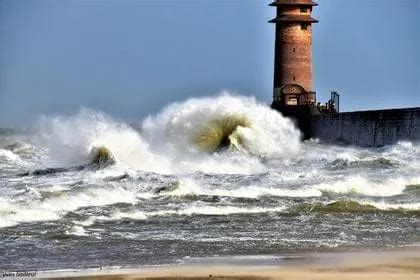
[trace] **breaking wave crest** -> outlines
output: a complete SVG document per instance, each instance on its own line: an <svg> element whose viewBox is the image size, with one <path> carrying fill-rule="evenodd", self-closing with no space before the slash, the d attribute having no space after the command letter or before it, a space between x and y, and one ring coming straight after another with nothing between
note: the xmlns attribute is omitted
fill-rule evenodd
<svg viewBox="0 0 420 280"><path fill-rule="evenodd" d="M38 123L36 138L36 142L44 150L44 165L67 166L72 166L91 163L91 150L100 147L104 147L109 150L119 164L126 166L138 166L139 169L149 167L153 168L158 163L149 151L148 143L144 141L137 131L128 125L113 119L105 114L87 109L82 109L78 114L64 117L43 117Z"/></svg>
<svg viewBox="0 0 420 280"><path fill-rule="evenodd" d="M211 121L195 136L193 141L196 146L200 149L204 151L213 152L225 148L236 149L241 150L242 146L242 142L241 138L238 134L238 131L242 128L250 128L250 123L245 117L232 115L234 116L225 116Z"/></svg>
<svg viewBox="0 0 420 280"><path fill-rule="evenodd" d="M19 161L21 160L19 156L11 151L10 150L0 149L0 160L5 161Z"/></svg>
<svg viewBox="0 0 420 280"><path fill-rule="evenodd" d="M253 154L260 156L291 156L299 150L300 142L300 133L295 127L291 120L285 118L265 105L257 103L254 98L238 97L225 94L216 98L210 98L190 99L183 103L176 103L169 106L156 116L147 118L142 126L145 137L151 143L163 144L153 146L157 148L161 147L166 151L170 151L176 154L188 152L193 153L201 152L203 148L212 151L223 148L224 144L230 142Z"/></svg>
<svg viewBox="0 0 420 280"><path fill-rule="evenodd" d="M172 104L157 115L148 117L141 125L140 131L126 124L115 120L104 114L83 108L78 114L65 117L42 118L38 126L38 144L44 148L45 158L48 165L71 166L88 163L90 150L100 147L108 149L119 165L130 169L166 173L177 173L199 171L215 173L248 173L259 172L265 170L258 158L265 157L292 157L300 148L300 134L291 121L283 117L266 106L258 103L253 98L237 97L225 94L215 98L190 99L183 103Z"/></svg>
<svg viewBox="0 0 420 280"><path fill-rule="evenodd" d="M301 212L307 212L330 213L374 213L385 212L397 214L404 214L409 213L416 216L420 215L419 203L396 204L392 204L380 203L369 201L359 202L352 200L341 200L330 203L304 203L297 206L292 211Z"/></svg>

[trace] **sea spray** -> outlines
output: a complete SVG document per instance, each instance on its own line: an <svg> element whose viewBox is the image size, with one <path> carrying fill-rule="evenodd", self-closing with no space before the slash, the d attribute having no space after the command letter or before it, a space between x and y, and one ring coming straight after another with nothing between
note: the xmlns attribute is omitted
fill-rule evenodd
<svg viewBox="0 0 420 280"><path fill-rule="evenodd" d="M245 147L251 152L258 155L282 156L286 157L295 153L299 150L300 138L300 133L295 127L291 120L283 117L279 113L272 110L266 105L258 103L254 98L234 96L225 93L217 97L196 98L190 99L182 103L176 103L169 106L157 115L148 117L143 123L142 127L146 138L151 143L159 143L164 145L156 145L157 148L162 147L177 152L196 152L200 150L194 143L197 138L204 134L205 128L214 129L215 126L225 134L236 132L241 139Z"/></svg>
<svg viewBox="0 0 420 280"><path fill-rule="evenodd" d="M264 168L258 158L265 157L274 157L286 159L294 156L300 149L300 133L295 127L292 121L282 116L265 105L258 103L254 98L233 96L225 93L217 97L196 98L190 99L182 103L174 103L155 116L148 117L142 124L142 134L147 141L154 144L150 146L154 153L167 155L178 160L175 165L180 167L181 171L192 170L215 173L248 173L263 172ZM227 142L241 148L219 153L221 147L225 146Z"/></svg>
<svg viewBox="0 0 420 280"><path fill-rule="evenodd" d="M140 132L128 125L113 119L103 113L83 108L77 115L54 117L44 117L38 122L37 144L43 148L45 156L44 166L72 166L89 163L91 159L89 152L96 147L103 147L109 151L118 166L127 169L165 173L187 173L197 171L216 173L253 173L264 172L265 168L259 159L263 157L273 157L284 159L292 157L300 150L300 134L290 119L285 118L265 105L258 103L254 98L233 96L226 93L219 96L195 99L190 99L184 102L170 105L157 115L148 117L142 124ZM221 149L229 146L233 149Z"/></svg>
<svg viewBox="0 0 420 280"><path fill-rule="evenodd" d="M72 166L92 163L91 150L99 147L103 147L109 150L112 155L114 160L120 165L147 171L160 170L165 171L165 161L150 153L148 144L135 129L124 123L115 120L103 113L84 108L77 114L68 116L48 117L43 117L38 121L36 139L37 144L44 149L44 165L55 166Z"/></svg>

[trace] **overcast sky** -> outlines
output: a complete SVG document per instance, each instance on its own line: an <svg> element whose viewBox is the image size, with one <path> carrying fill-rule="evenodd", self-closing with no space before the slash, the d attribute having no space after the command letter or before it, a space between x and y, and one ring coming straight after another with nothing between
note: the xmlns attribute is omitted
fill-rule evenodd
<svg viewBox="0 0 420 280"><path fill-rule="evenodd" d="M0 0L0 72L0 127L31 122L39 114L66 114L78 111L81 106L97 109L130 122L142 119L146 115L155 113L169 103L186 99L190 97L215 94L222 89L228 89L243 95L252 95L263 102L270 103L272 95L274 40L274 25L266 22L275 15L275 9L266 5L271 1L259 0L123 0L108 1L84 0L64 1L22 0ZM320 100L326 101L331 90L338 90L342 95L341 108L347 111L364 109L420 106L420 0L320 0L313 16L320 21L314 28L314 86Z"/></svg>

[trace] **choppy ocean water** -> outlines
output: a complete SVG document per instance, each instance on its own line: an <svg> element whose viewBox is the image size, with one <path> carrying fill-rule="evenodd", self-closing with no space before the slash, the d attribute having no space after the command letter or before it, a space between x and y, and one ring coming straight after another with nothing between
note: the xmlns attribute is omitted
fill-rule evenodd
<svg viewBox="0 0 420 280"><path fill-rule="evenodd" d="M301 142L299 133L288 119L249 98L225 95L215 98L194 99L171 105L158 114L149 117L134 127L99 112L85 109L74 115L41 118L25 132L5 131L0 134L0 270L44 270L77 269L94 267L153 265L180 263L190 258L256 255L271 255L296 252L380 248L406 246L420 241L420 143L403 142L382 148L365 148L327 145L314 141ZM91 165L91 149L104 146L112 155L113 164Z"/></svg>

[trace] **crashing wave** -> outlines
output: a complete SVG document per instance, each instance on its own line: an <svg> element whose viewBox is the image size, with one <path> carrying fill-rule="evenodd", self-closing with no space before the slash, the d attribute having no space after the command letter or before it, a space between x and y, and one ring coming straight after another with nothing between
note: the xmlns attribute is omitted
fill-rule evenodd
<svg viewBox="0 0 420 280"><path fill-rule="evenodd" d="M251 124L249 120L242 116L233 115L229 116L223 116L217 119L211 121L207 123L203 129L195 136L193 141L200 149L205 151L212 152L226 148L235 148L239 151L241 148L242 143L241 136L237 133L237 129L241 127L243 128L250 127Z"/></svg>
<svg viewBox="0 0 420 280"><path fill-rule="evenodd" d="M323 203L319 202L313 203L304 203L294 207L293 212L306 212L329 213L355 213L359 214L374 213L372 214L383 212L398 214L409 214L417 216L420 215L419 205L399 204L387 204L371 202L359 202L352 200L340 200L335 202L327 203Z"/></svg>
<svg viewBox="0 0 420 280"><path fill-rule="evenodd" d="M147 118L142 125L142 131L146 140L151 144L152 151L169 153L174 156L186 155L203 151L213 151L227 147L240 147L254 155L267 156L290 157L300 150L300 133L295 127L292 121L284 117L264 104L259 104L254 98L233 96L225 94L218 97L190 99L182 103L176 103L169 106L156 116Z"/></svg>
<svg viewBox="0 0 420 280"><path fill-rule="evenodd" d="M379 212L379 209L369 204L362 204L358 202L351 200L343 200L325 204L320 202L314 203L304 203L299 205L295 207L294 211L299 212L321 212L332 213L337 212L342 213L340 212L351 213L366 213Z"/></svg>
<svg viewBox="0 0 420 280"><path fill-rule="evenodd" d="M135 129L128 125L117 121L102 113L87 109L83 109L77 114L64 117L64 116L49 118L45 117L40 119L38 123L38 131L34 140L43 150L42 159L43 165L54 167L70 167L84 165L88 165L96 162L102 165L106 162L109 166L111 162L124 167L134 168L147 171L152 171L156 170L165 171L164 161L159 159L149 151L149 145ZM72 131L79 131L76 134Z"/></svg>
<svg viewBox="0 0 420 280"><path fill-rule="evenodd" d="M0 149L0 161L20 161L20 157L16 154L9 150L5 149Z"/></svg>
<svg viewBox="0 0 420 280"><path fill-rule="evenodd" d="M107 167L111 165L115 164L115 160L110 150L105 147L102 146L98 147L93 147L89 154L90 159L89 163L85 165L81 165L73 167L63 167L53 168L37 169L33 171L29 172L22 173L18 175L19 177L30 176L30 175L35 176L39 176L50 175L60 173L75 171L79 171L87 169L99 169Z"/></svg>
<svg viewBox="0 0 420 280"><path fill-rule="evenodd" d="M101 167L111 165L115 163L115 159L110 150L103 146L98 146L100 147L93 147L90 152L90 165L103 166Z"/></svg>
<svg viewBox="0 0 420 280"><path fill-rule="evenodd" d="M147 118L141 125L140 132L130 126L114 120L104 114L83 108L78 114L65 117L44 118L40 120L35 140L38 146L42 147L43 165L53 168L69 167L90 164L93 156L88 154L91 149L106 147L112 154L112 161L118 166L127 169L169 174L200 171L210 173L246 173L265 172L264 167L259 158L263 157L290 158L300 150L300 133L291 121L263 104L259 104L254 98L233 96L226 94L217 97L193 99L171 105L155 116ZM102 162L102 154L108 162L107 152L102 153L100 148L92 160ZM79 131L76 135L73 131Z"/></svg>
<svg viewBox="0 0 420 280"><path fill-rule="evenodd" d="M15 142L14 142L5 146L4 147L5 150L8 150L16 154L23 156L32 156L36 154L35 148L30 145L29 144L18 141L17 141Z"/></svg>

